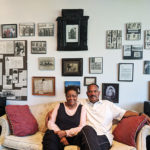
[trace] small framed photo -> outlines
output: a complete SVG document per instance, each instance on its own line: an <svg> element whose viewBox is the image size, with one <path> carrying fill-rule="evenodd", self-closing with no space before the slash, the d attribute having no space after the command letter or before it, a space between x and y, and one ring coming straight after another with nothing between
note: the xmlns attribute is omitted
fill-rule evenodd
<svg viewBox="0 0 150 150"><path fill-rule="evenodd" d="M150 74L150 61L144 61L144 74Z"/></svg>
<svg viewBox="0 0 150 150"><path fill-rule="evenodd" d="M20 36L35 36L35 23L20 23L19 26L19 32Z"/></svg>
<svg viewBox="0 0 150 150"><path fill-rule="evenodd" d="M119 103L119 84L109 83L103 83L102 86L102 99L104 100L108 100L114 103Z"/></svg>
<svg viewBox="0 0 150 150"><path fill-rule="evenodd" d="M90 57L89 60L89 73L94 74L102 74L103 72L103 58L101 57Z"/></svg>
<svg viewBox="0 0 150 150"><path fill-rule="evenodd" d="M54 36L54 24L50 23L38 23L38 36Z"/></svg>
<svg viewBox="0 0 150 150"><path fill-rule="evenodd" d="M53 57L40 57L38 58L39 70L54 70L55 68L55 58Z"/></svg>
<svg viewBox="0 0 150 150"><path fill-rule="evenodd" d="M79 95L80 93L80 81L65 81L64 85L65 83L65 90L66 92L66 88L69 86L75 86L77 88L78 92Z"/></svg>
<svg viewBox="0 0 150 150"><path fill-rule="evenodd" d="M2 38L16 38L17 36L17 24L2 24L1 27L2 32L1 30L2 33Z"/></svg>
<svg viewBox="0 0 150 150"><path fill-rule="evenodd" d="M50 96L54 96L55 94L55 77L32 77L32 95L39 95Z"/></svg>
<svg viewBox="0 0 150 150"><path fill-rule="evenodd" d="M82 76L83 74L83 58L63 58L62 61L62 76Z"/></svg>
<svg viewBox="0 0 150 150"><path fill-rule="evenodd" d="M31 41L31 53L34 54L46 54L47 46L46 41Z"/></svg>
<svg viewBox="0 0 150 150"><path fill-rule="evenodd" d="M118 81L132 82L133 80L133 76L134 64L132 63L119 63L119 69L118 73L119 73L118 77Z"/></svg>
<svg viewBox="0 0 150 150"><path fill-rule="evenodd" d="M144 33L144 48L146 49L150 49L150 30L145 30Z"/></svg>
<svg viewBox="0 0 150 150"><path fill-rule="evenodd" d="M96 84L96 77L84 77L84 86L87 86L91 84Z"/></svg>

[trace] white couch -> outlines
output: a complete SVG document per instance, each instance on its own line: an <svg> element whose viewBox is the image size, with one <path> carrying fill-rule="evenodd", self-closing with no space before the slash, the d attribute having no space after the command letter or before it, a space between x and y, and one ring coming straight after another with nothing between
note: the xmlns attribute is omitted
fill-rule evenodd
<svg viewBox="0 0 150 150"><path fill-rule="evenodd" d="M42 144L41 144L44 133L46 131L45 122L45 118L48 112L53 109L58 102L52 102L54 103L49 103L34 105L30 106L30 108L32 113L35 117L38 123L39 129L39 130L36 134L28 136L23 137L19 137L12 135L10 130L6 115L0 117L0 125L2 128L2 130L0 138L0 150L16 149L19 150L42 150ZM146 150L146 136L149 135L150 135L150 126L146 125L141 129L141 130L138 135L137 140L137 148L132 147L118 142L117 141L113 141L113 144L111 150ZM64 148L66 149L64 150L78 150L80 149L76 146L68 146ZM115 127L114 125L113 128Z"/></svg>

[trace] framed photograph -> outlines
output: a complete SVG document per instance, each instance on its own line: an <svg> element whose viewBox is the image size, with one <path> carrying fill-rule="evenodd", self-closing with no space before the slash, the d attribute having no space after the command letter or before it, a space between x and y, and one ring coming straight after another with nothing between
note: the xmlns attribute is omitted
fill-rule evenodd
<svg viewBox="0 0 150 150"><path fill-rule="evenodd" d="M62 9L62 17L58 17L57 20L58 24L57 29L57 50L60 51L75 51L84 50L88 50L87 41L87 28L89 16L83 16L83 9Z"/></svg>
<svg viewBox="0 0 150 150"><path fill-rule="evenodd" d="M87 86L91 84L96 84L96 77L84 77L84 86Z"/></svg>
<svg viewBox="0 0 150 150"><path fill-rule="evenodd" d="M2 38L16 38L17 36L17 24L2 24L1 26Z"/></svg>
<svg viewBox="0 0 150 150"><path fill-rule="evenodd" d="M150 74L150 61L144 61L144 74Z"/></svg>
<svg viewBox="0 0 150 150"><path fill-rule="evenodd" d="M146 49L150 49L150 30L145 30L144 33L144 48Z"/></svg>
<svg viewBox="0 0 150 150"><path fill-rule="evenodd" d="M66 81L64 82L65 86L65 90L66 92L66 88L69 86L75 86L77 88L78 92L79 95L80 93L80 81Z"/></svg>
<svg viewBox="0 0 150 150"><path fill-rule="evenodd" d="M19 35L22 36L35 36L35 23L20 23L19 26Z"/></svg>
<svg viewBox="0 0 150 150"><path fill-rule="evenodd" d="M34 54L46 54L47 46L46 41L31 41L31 53Z"/></svg>
<svg viewBox="0 0 150 150"><path fill-rule="evenodd" d="M38 23L38 36L54 36L54 24L52 23Z"/></svg>
<svg viewBox="0 0 150 150"><path fill-rule="evenodd" d="M139 45L124 45L123 54L123 59L142 59L143 57L143 46Z"/></svg>
<svg viewBox="0 0 150 150"><path fill-rule="evenodd" d="M55 96L55 77L32 77L32 95L40 95L51 96Z"/></svg>
<svg viewBox="0 0 150 150"><path fill-rule="evenodd" d="M103 72L103 58L101 57L90 57L89 60L89 73L94 74L102 74Z"/></svg>
<svg viewBox="0 0 150 150"><path fill-rule="evenodd" d="M134 22L136 23L127 23L126 26L126 40L140 40L141 38L141 23L140 23Z"/></svg>
<svg viewBox="0 0 150 150"><path fill-rule="evenodd" d="M54 70L55 68L55 58L53 57L40 57L38 58L39 70Z"/></svg>
<svg viewBox="0 0 150 150"><path fill-rule="evenodd" d="M106 49L121 49L122 47L122 31L120 30L109 30L107 31L106 32Z"/></svg>
<svg viewBox="0 0 150 150"><path fill-rule="evenodd" d="M62 76L82 76L83 74L83 58L63 58L62 61Z"/></svg>
<svg viewBox="0 0 150 150"><path fill-rule="evenodd" d="M119 103L119 84L109 83L103 83L102 86L102 99L104 100L108 100L114 103Z"/></svg>
<svg viewBox="0 0 150 150"><path fill-rule="evenodd" d="M119 69L118 73L119 73L118 77L118 81L122 81L131 82L133 81L133 76L134 64L132 63L119 63Z"/></svg>

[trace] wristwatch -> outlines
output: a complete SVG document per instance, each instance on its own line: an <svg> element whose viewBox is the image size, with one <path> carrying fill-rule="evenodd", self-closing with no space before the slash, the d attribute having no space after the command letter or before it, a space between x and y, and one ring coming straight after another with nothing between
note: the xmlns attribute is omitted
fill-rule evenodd
<svg viewBox="0 0 150 150"><path fill-rule="evenodd" d="M139 115L140 116L144 113L140 112Z"/></svg>

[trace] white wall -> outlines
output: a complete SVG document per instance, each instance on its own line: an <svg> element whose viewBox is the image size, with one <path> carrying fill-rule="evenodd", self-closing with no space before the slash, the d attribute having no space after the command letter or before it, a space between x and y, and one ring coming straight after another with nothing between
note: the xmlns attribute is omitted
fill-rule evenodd
<svg viewBox="0 0 150 150"><path fill-rule="evenodd" d="M18 24L22 22L35 22L36 24L42 22L50 22L55 23L55 37L38 37L37 35L34 37L20 37L18 36L17 40L28 40L28 100L23 102L21 101L8 101L7 104L31 104L44 103L52 101L64 99L64 81L70 80L81 81L81 93L78 98L82 98L86 97L86 88L83 84L83 78L85 76L97 76L97 83L101 86L102 83L119 83L120 88L119 105L124 108L129 109L133 109L139 111L143 111L143 102L148 99L148 82L150 79L150 75L143 75L143 61L146 60L150 60L150 50L144 50L143 56L142 60L122 60L122 50L107 50L105 47L105 38L106 30L123 30L123 44L143 44L143 30L150 29L150 0L82 0L0 0L0 24L10 24L14 23ZM88 29L88 51L78 51L74 52L68 51L69 52L60 51L62 52L56 50L57 44L57 27L56 18L61 15L61 9L77 9L79 8L84 9L84 15L89 16ZM32 96L32 91L31 80L32 76L56 76L56 96ZM61 76L61 58L79 58L83 58L84 64L83 69L83 77L64 77ZM130 22L142 22L142 39L139 41L131 42L125 40L125 23ZM118 82L117 67L118 63L124 63L129 62L134 63L134 82ZM103 74L89 74L88 67L88 59L92 56L96 56L103 57ZM55 71L38 71L38 57L43 57L46 56L55 57ZM40 55L31 54L30 45L32 40L47 40L47 50L48 50L46 55L38 54Z"/></svg>

